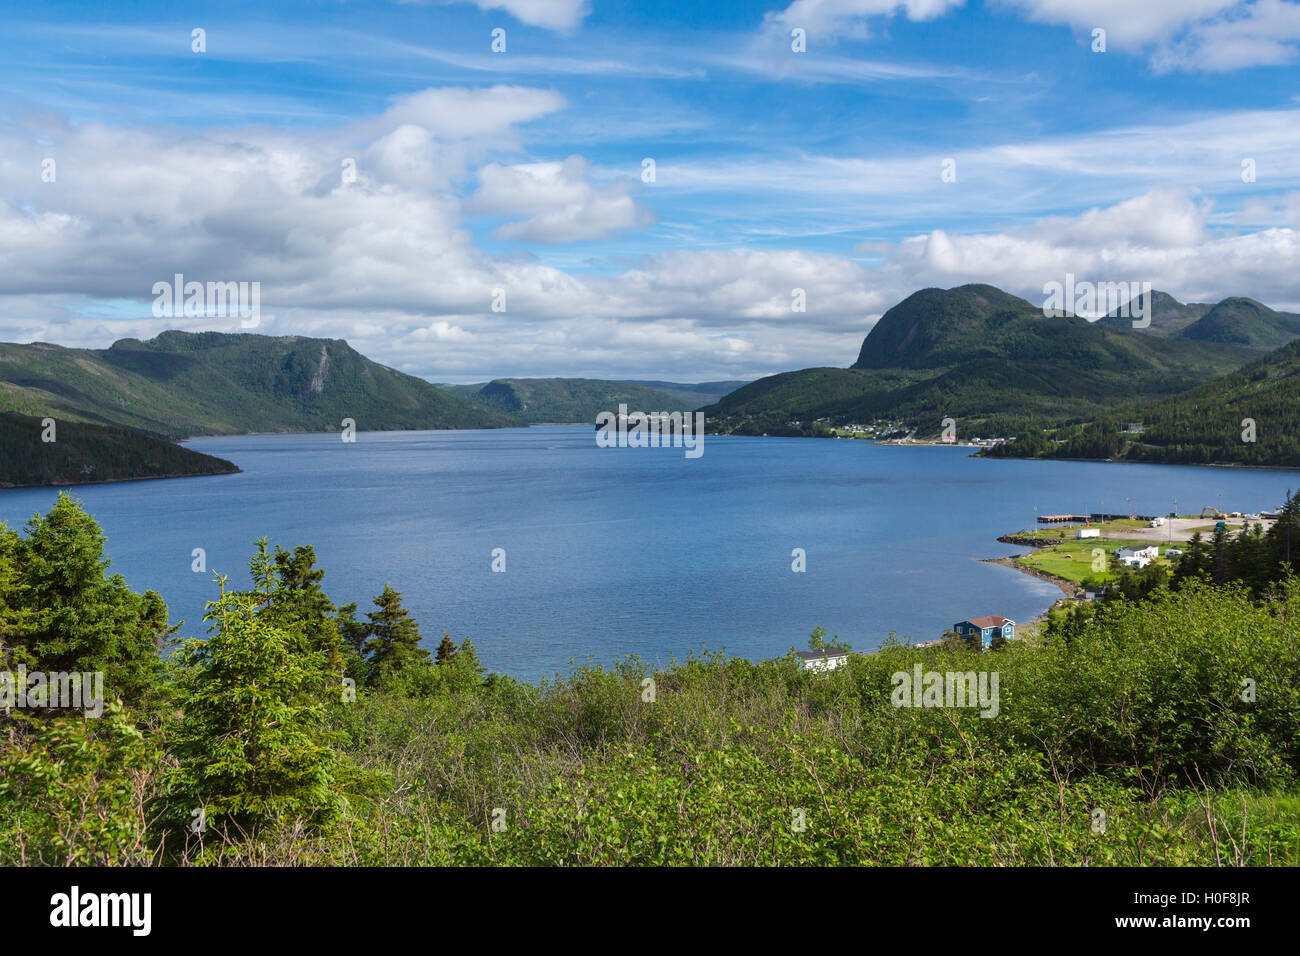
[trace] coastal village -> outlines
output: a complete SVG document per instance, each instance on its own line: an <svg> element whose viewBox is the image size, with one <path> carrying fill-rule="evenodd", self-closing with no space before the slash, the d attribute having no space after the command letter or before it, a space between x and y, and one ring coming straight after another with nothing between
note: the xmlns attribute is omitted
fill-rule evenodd
<svg viewBox="0 0 1300 956"><path fill-rule="evenodd" d="M1182 546L1198 534L1207 541L1219 529L1231 536L1256 523L1266 531L1277 517L1275 512L1220 511L1218 507L1206 505L1196 514L1181 514L1175 511L1160 515L1093 513L1066 513L1035 515L1036 527L997 538L1000 542L1032 548L1032 552L988 560L1057 584L1065 595L1029 627L1033 628L1053 610L1076 602L1093 600L1113 575L1112 569L1119 566L1141 570L1159 562L1172 571L1184 551Z"/></svg>
<svg viewBox="0 0 1300 956"><path fill-rule="evenodd" d="M1082 601L1096 600L1098 588L1112 576L1109 569L1116 565L1140 570L1162 561L1171 570L1183 553L1182 545L1198 533L1207 540L1220 528L1231 535L1257 523L1266 531L1276 518L1276 512L1224 512L1213 506L1204 506L1198 514L1169 513L1162 515L1091 513L1068 513L1035 515L1037 527L999 537L1000 542L1034 548L1030 553L983 560L1003 565L1057 584L1064 595L1035 620L1021 627L1021 637L1036 636L1038 627L1052 612ZM940 638L913 643L916 648L938 647L956 639L975 649L992 650L1017 637L1017 622L995 612L958 621ZM848 662L848 651L831 647L796 652L805 670L831 671ZM1099 558L1107 570L1096 569Z"/></svg>

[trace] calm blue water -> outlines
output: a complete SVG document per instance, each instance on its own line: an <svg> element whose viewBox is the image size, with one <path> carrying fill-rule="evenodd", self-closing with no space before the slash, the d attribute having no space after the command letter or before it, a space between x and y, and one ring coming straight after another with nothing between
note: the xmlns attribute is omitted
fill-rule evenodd
<svg viewBox="0 0 1300 956"><path fill-rule="evenodd" d="M194 440L191 447L237 462L244 474L81 487L74 492L104 527L113 564L135 590L159 590L188 635L201 636L203 604L215 595L210 571L220 570L244 584L252 542L262 534L281 546L313 545L335 604L357 601L365 611L387 581L402 592L431 649L447 631L457 640L470 636L487 666L527 680L567 671L569 659L607 661L630 652L660 663L703 645L758 660L806 646L807 635L818 623L862 651L875 648L891 630L920 640L935 638L960 618L997 613L1027 622L1060 596L1059 589L1021 573L975 559L1016 552L995 537L1032 525L1034 512L1127 511L1127 497L1139 512L1195 511L1206 504L1247 511L1274 508L1300 479L1297 473L1101 463L1000 461L969 458L965 449L886 447L861 442L765 438L706 438L703 458L686 460L681 449L599 449L591 427L545 427L502 431L362 433L349 445L334 435L273 435ZM0 491L0 518L17 527L54 501L54 489ZM191 572L191 551L205 548L209 574ZM793 548L807 551L807 573L791 572ZM491 572L491 551L505 548L507 572Z"/></svg>

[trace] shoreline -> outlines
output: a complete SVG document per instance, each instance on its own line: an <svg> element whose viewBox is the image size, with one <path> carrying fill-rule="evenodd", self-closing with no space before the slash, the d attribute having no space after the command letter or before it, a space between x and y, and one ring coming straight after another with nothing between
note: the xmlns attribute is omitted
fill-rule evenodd
<svg viewBox="0 0 1300 956"><path fill-rule="evenodd" d="M1109 458L1105 459L1064 457L1038 457L973 455L969 456L994 460L1051 462L1055 461L1066 462L1129 465L1157 465L1162 466L1215 468L1244 470L1289 471L1300 472L1300 466L1272 465L1252 465L1236 463L1201 462L1182 462L1118 459Z"/></svg>
<svg viewBox="0 0 1300 956"><path fill-rule="evenodd" d="M1005 556L1001 557L975 559L985 563L994 564L1009 568L1055 585L1063 592L1063 597L1053 602L1024 626L1037 628L1063 600L1083 600L1085 592L1081 586L1070 580L1033 568L1022 565L1015 561L1015 556Z"/></svg>
<svg viewBox="0 0 1300 956"><path fill-rule="evenodd" d="M101 485L159 480L168 480L184 478L194 478L217 477L244 473L243 469L236 467L232 470L207 473L196 472L192 473L183 473L78 481L24 484L0 484L0 492L11 490L25 490L47 488L55 489L72 488L89 485Z"/></svg>
<svg viewBox="0 0 1300 956"><path fill-rule="evenodd" d="M1247 470L1300 472L1300 465L1288 465L1246 464L1227 462L1190 462L1176 461L1085 458L1070 457L994 456L977 453L967 457L989 460L1052 462L1060 462L1214 468ZM704 437L729 437L780 438L864 441L877 446L900 447L944 447L973 448L981 451L1000 446L980 443L882 439L836 436L790 435L763 435L732 432L726 433L713 433L706 431Z"/></svg>

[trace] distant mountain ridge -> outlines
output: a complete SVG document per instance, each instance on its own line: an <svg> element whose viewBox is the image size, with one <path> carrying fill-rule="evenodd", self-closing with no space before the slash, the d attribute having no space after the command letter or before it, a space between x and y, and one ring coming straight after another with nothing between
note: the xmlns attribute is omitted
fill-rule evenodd
<svg viewBox="0 0 1300 956"><path fill-rule="evenodd" d="M636 411L691 411L718 400L731 390L726 386L746 384L723 382L692 384L661 382L639 382L574 378L504 378L481 384L442 386L454 393L532 424L580 423L593 424L601 411L616 411L621 403Z"/></svg>
<svg viewBox="0 0 1300 956"><path fill-rule="evenodd" d="M225 473L238 469L231 463L171 443L175 440L200 435L341 430L344 418L353 420L356 430L522 427L522 420L473 402L363 357L342 340L218 333L167 331L147 341L123 338L107 349L71 349L49 344L0 344L0 434L0 485L57 484ZM57 441L41 441L41 421L54 419Z"/></svg>
<svg viewBox="0 0 1300 956"><path fill-rule="evenodd" d="M629 380L629 384L641 385L677 398L683 402L696 401L695 408L711 404L749 383L750 380L727 380L696 383L681 383L665 381L641 380Z"/></svg>
<svg viewBox="0 0 1300 956"><path fill-rule="evenodd" d="M1145 335L1071 315L1048 317L1040 307L988 284L973 284L947 289L922 289L886 311L865 337L856 362L848 369L818 368L772 376L743 387L704 411L718 431L748 434L813 434L826 431L816 424L896 421L923 434L938 434L942 418L953 417L964 435L1012 434L1031 425L1078 420L1105 413L1121 402L1159 400L1239 367L1259 355L1259 351L1226 341Z"/></svg>
<svg viewBox="0 0 1300 956"><path fill-rule="evenodd" d="M373 362L351 348L346 341L293 336L167 331L149 340L121 339L107 349L71 349L40 343L28 345L0 344L0 409L122 426L171 439L214 434L340 430L343 418L354 419L357 430L484 428L522 425L521 420L471 402L420 379Z"/></svg>
<svg viewBox="0 0 1300 956"><path fill-rule="evenodd" d="M1097 320L1097 324L1118 329L1126 329L1156 336L1228 344L1264 351L1278 348L1300 337L1300 314L1277 311L1255 300L1244 297L1229 297L1217 303L1201 303L1183 304L1167 293L1153 290L1150 296L1152 306L1150 326L1134 329L1131 316L1136 307L1144 307L1147 296L1139 295L1129 306L1129 316L1123 315L1117 310Z"/></svg>
<svg viewBox="0 0 1300 956"><path fill-rule="evenodd" d="M1147 297L1144 293L1132 299L1126 310L1118 309L1096 320L1099 326L1131 330L1162 337L1175 337L1206 314L1213 307L1213 303L1182 303L1167 293L1153 289L1150 295L1151 303L1150 326L1140 329L1134 329L1132 324L1139 309L1145 311Z"/></svg>

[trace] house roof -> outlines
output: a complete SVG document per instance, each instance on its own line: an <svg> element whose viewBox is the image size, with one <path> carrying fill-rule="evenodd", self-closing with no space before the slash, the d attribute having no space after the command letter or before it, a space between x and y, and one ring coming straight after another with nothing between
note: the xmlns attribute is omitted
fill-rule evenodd
<svg viewBox="0 0 1300 956"><path fill-rule="evenodd" d="M969 619L963 623L969 623L981 629L996 627L1001 627L1006 624L1014 624L1015 622L999 614Z"/></svg>
<svg viewBox="0 0 1300 956"><path fill-rule="evenodd" d="M825 649L800 651L796 652L796 656L804 660L823 659L833 657L843 657L847 656L847 651L837 649L827 648Z"/></svg>

